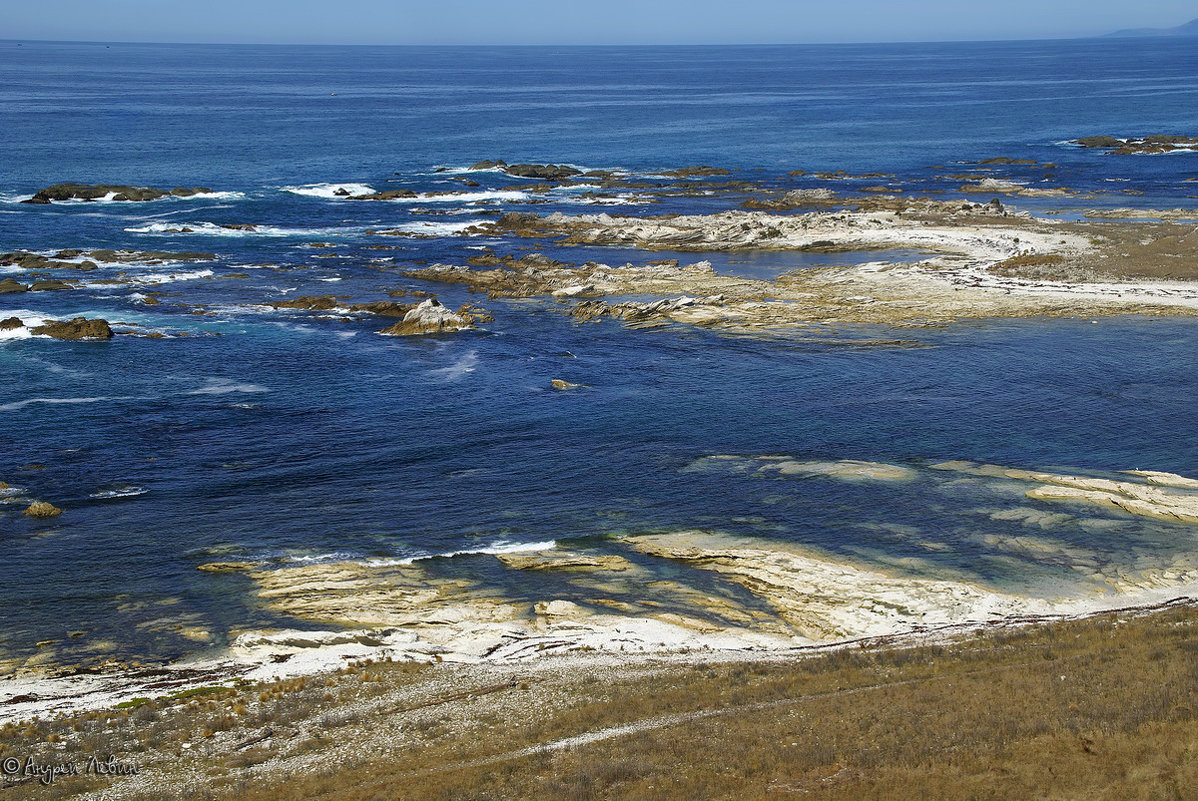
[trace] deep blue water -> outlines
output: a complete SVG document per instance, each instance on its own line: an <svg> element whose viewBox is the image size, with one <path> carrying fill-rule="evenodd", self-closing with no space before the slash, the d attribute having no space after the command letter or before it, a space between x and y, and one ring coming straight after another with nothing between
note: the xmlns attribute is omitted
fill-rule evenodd
<svg viewBox="0 0 1198 801"><path fill-rule="evenodd" d="M0 339L0 479L68 510L41 524L0 505L0 643L17 654L74 629L118 644L120 655L176 656L200 647L174 634L180 622L222 632L271 619L251 602L243 579L195 571L213 558L406 557L488 546L700 526L792 539L848 554L916 556L1006 587L1055 581L1052 564L1013 568L970 538L979 530L1016 534L1019 526L973 515L980 502L933 485L851 485L830 480L768 481L685 469L708 454L785 454L808 460L860 459L919 466L950 458L1091 472L1143 468L1197 475L1195 321L1180 319L1000 321L913 332L848 328L797 338L741 339L681 328L633 332L613 323L576 325L552 303L476 299L496 316L482 331L416 340L378 337L379 319L339 320L252 305L304 294L338 293L355 302L384 299L389 289L435 289L449 306L469 296L397 276L394 267L463 260L485 245L504 253L529 244L451 235L452 227L508 210L635 213L717 210L727 201L700 197L606 207L585 205L577 192L491 195L523 180L474 172L475 195L390 203L353 202L286 189L346 182L440 194L464 189L455 170L485 157L622 169L636 174L706 162L776 186L817 186L789 170L881 171L912 191L960 185L935 177L958 162L1005 155L1056 163L1054 184L1109 193L1085 205L1196 206L1198 155L1117 158L1061 144L1082 134L1198 133L1198 53L1185 40L1040 42L1033 43L707 48L319 48L0 43L0 251L98 247L212 251L215 263L104 266L88 282L126 272L143 283L0 297L0 316L100 316L188 337L73 343L36 339ZM17 205L39 187L63 181L209 186L224 196L136 203ZM757 276L851 257L725 253L717 269ZM1114 562L1132 550L1123 532L1102 536L1079 529L1057 534ZM1170 554L1188 534L1163 525L1135 548ZM364 232L396 225L446 236L384 239ZM586 251L570 260L636 261L638 253ZM133 498L92 498L92 494L128 484L146 490ZM553 377L588 385L582 392L550 392ZM1043 170L1010 166L1002 176L1043 180ZM920 529L919 538L882 533L882 525ZM850 344L876 338L911 341L884 347ZM219 229L227 223L259 224L258 233ZM140 302L153 289L166 293L157 307ZM204 304L205 316L173 302Z"/></svg>

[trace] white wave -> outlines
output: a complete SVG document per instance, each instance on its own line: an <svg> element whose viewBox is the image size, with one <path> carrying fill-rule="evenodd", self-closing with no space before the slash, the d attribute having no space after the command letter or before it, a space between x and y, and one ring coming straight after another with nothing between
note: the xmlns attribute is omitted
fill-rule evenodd
<svg viewBox="0 0 1198 801"><path fill-rule="evenodd" d="M531 197L528 192L512 190L486 190L474 192L434 192L418 194L411 197L403 197L391 198L385 201L391 203L415 204L420 203L455 203L474 204L488 202L517 202L527 200Z"/></svg>
<svg viewBox="0 0 1198 801"><path fill-rule="evenodd" d="M419 173L423 175L459 175L489 173L496 173L506 175L513 178L517 178L521 176L511 176L499 167L480 169L473 169L469 167L454 167L446 165L435 165L435 172ZM614 167L596 167L564 162L553 162L559 166L569 167L577 170L581 173L596 172L610 172L614 174L631 174L625 169ZM511 162L515 164L520 162Z"/></svg>
<svg viewBox="0 0 1198 801"><path fill-rule="evenodd" d="M377 190L368 185L359 183L321 183L297 186L287 186L281 187L282 191L298 195L340 200L350 196L372 194ZM339 191L347 194L338 194Z"/></svg>
<svg viewBox="0 0 1198 801"><path fill-rule="evenodd" d="M562 198L557 202L584 205L642 205L650 202L647 197L628 194L620 194L616 195L592 197L568 197Z"/></svg>
<svg viewBox="0 0 1198 801"><path fill-rule="evenodd" d="M476 555L493 555L524 552L537 552L555 549L557 544L553 539L548 541L529 543L514 543L506 541L501 541L486 547L474 549L467 549L399 558L384 558L363 560L363 564L374 567L399 566L411 565L415 562L438 558L451 558L459 556Z"/></svg>
<svg viewBox="0 0 1198 801"><path fill-rule="evenodd" d="M450 202L473 203L492 201L521 201L529 199L529 193L521 191L505 190L487 190L487 191L456 193L427 193L414 198L400 199L409 202Z"/></svg>
<svg viewBox="0 0 1198 801"><path fill-rule="evenodd" d="M0 411L14 411L33 404L61 405L66 404L86 404L113 401L131 400L138 399L134 396L119 396L113 397L65 398L33 398L0 405Z"/></svg>
<svg viewBox="0 0 1198 801"><path fill-rule="evenodd" d="M358 227L318 228L288 228L266 225L255 225L253 229L242 229L228 228L216 223L206 222L188 223L184 222L174 223L155 222L145 226L124 228L125 232L147 234L173 234L202 235L228 237L252 237L256 236L275 237L304 236L336 236L349 235L362 232L366 228Z"/></svg>
<svg viewBox="0 0 1198 801"><path fill-rule="evenodd" d="M270 392L268 388L248 383L239 383L230 379L218 378L207 378L204 387L187 392L186 395L217 395L235 393L255 393Z"/></svg>
<svg viewBox="0 0 1198 801"><path fill-rule="evenodd" d="M33 336L30 329L45 324L48 318L43 317L41 313L22 309L23 310L0 310L0 321L15 317L21 320L24 327L7 330L0 330L0 340L6 340L27 339Z"/></svg>
<svg viewBox="0 0 1198 801"><path fill-rule="evenodd" d="M134 276L128 276L124 279L131 285L158 285L175 282L200 279L212 276L215 272L207 270L166 273L152 273ZM104 283L101 287L112 286Z"/></svg>
<svg viewBox="0 0 1198 801"><path fill-rule="evenodd" d="M89 497L95 499L114 499L118 498L135 497L144 494L149 491L145 488L131 485L125 485L108 489L100 490L90 493Z"/></svg>
<svg viewBox="0 0 1198 801"><path fill-rule="evenodd" d="M437 376L446 381L453 381L458 379L469 373L473 372L479 360L478 355L476 350L472 350L447 367L431 370L430 374Z"/></svg>
<svg viewBox="0 0 1198 801"><path fill-rule="evenodd" d="M11 486L0 488L0 498L10 497L21 494L25 491L23 487Z"/></svg>
<svg viewBox="0 0 1198 801"><path fill-rule="evenodd" d="M179 200L238 200L247 198L246 193L235 191L212 191L214 192L199 193L187 196L168 196L172 199Z"/></svg>
<svg viewBox="0 0 1198 801"><path fill-rule="evenodd" d="M483 222L484 221L476 219L471 221L453 222L440 222L422 221L404 224L383 230L382 233L393 232L400 232L431 236L447 236L461 233Z"/></svg>

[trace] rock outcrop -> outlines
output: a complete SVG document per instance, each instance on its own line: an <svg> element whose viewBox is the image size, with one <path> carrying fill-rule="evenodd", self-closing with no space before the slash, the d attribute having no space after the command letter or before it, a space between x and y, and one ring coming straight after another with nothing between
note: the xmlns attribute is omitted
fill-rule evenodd
<svg viewBox="0 0 1198 801"><path fill-rule="evenodd" d="M88 319L81 316L68 321L46 321L43 325L32 328L31 333L35 335L42 335L64 340L105 339L110 339L114 336L108 321L101 319Z"/></svg>
<svg viewBox="0 0 1198 801"><path fill-rule="evenodd" d="M509 175L518 177L549 181L561 181L581 174L580 170L564 165L549 164L545 165L528 164L502 165L502 170Z"/></svg>
<svg viewBox="0 0 1198 801"><path fill-rule="evenodd" d="M473 319L469 313L456 313L445 307L436 298L428 298L417 306L406 313L401 321L379 333L390 336L407 336L453 332L473 327Z"/></svg>
<svg viewBox="0 0 1198 801"><path fill-rule="evenodd" d="M29 287L11 278L0 279L0 295L7 294L21 293L28 291Z"/></svg>
<svg viewBox="0 0 1198 801"><path fill-rule="evenodd" d="M53 201L79 200L90 201L107 198L113 201L150 201L169 196L188 197L198 194L211 193L211 189L204 187L179 187L169 190L164 190L151 187L128 185L91 185L70 182L53 185L39 191L22 203L47 204Z"/></svg>
<svg viewBox="0 0 1198 801"><path fill-rule="evenodd" d="M33 501L22 513L33 518L49 518L61 515L63 510L48 502L42 501Z"/></svg>

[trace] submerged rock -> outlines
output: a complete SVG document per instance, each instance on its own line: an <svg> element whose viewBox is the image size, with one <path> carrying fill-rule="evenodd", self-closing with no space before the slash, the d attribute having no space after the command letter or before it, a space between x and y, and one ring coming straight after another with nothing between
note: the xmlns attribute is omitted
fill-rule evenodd
<svg viewBox="0 0 1198 801"><path fill-rule="evenodd" d="M713 167L704 165L687 167L665 171L659 174L669 177L680 178L706 177L715 176L724 176L731 175L730 171L726 169Z"/></svg>
<svg viewBox="0 0 1198 801"><path fill-rule="evenodd" d="M203 572L224 573L241 572L245 572L260 568L263 563L247 561L246 562L227 561L223 562L212 562L199 565L196 569Z"/></svg>
<svg viewBox="0 0 1198 801"><path fill-rule="evenodd" d="M83 317L78 317L68 321L47 321L44 325L32 328L31 332L35 335L45 335L56 339L71 340L94 339L112 339L113 333L109 324L105 319L87 319Z"/></svg>
<svg viewBox="0 0 1198 801"><path fill-rule="evenodd" d="M457 331L472 328L472 317L451 311L434 298L429 298L406 313L401 321L379 333L390 336L406 336Z"/></svg>

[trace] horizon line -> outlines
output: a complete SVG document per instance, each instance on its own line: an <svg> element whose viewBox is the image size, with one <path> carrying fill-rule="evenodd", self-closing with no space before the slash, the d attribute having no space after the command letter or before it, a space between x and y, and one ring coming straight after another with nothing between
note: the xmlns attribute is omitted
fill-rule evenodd
<svg viewBox="0 0 1198 801"><path fill-rule="evenodd" d="M480 47L507 48L622 47L805 47L859 45L923 45L1008 43L1025 42L1054 42L1110 39L1123 41L1130 38L1170 39L1151 35L1139 37L1116 37L1111 34L1101 34L1066 37L1057 36L1002 39L881 40L864 41L752 42L560 42L552 43L446 42L442 43L322 42L299 41L291 42L224 42L202 41L163 41L141 40L134 41L19 38L0 38L0 44L17 43L107 45L178 45L272 47L398 47L476 48Z"/></svg>

